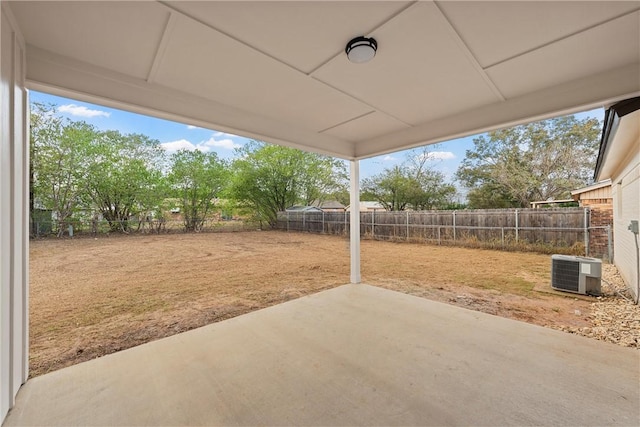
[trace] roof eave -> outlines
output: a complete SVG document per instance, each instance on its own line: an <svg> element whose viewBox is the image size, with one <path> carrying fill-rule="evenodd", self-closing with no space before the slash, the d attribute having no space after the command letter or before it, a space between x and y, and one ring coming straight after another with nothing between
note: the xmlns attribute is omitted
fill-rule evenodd
<svg viewBox="0 0 640 427"><path fill-rule="evenodd" d="M621 118L628 114L640 109L640 97L635 97L633 98L627 99L614 104L605 111L605 115L599 151L594 172L594 180L599 181L605 159L615 135Z"/></svg>
<svg viewBox="0 0 640 427"><path fill-rule="evenodd" d="M611 185L611 179L606 179L604 180L585 187L571 191L572 196L580 194L586 192L606 187Z"/></svg>

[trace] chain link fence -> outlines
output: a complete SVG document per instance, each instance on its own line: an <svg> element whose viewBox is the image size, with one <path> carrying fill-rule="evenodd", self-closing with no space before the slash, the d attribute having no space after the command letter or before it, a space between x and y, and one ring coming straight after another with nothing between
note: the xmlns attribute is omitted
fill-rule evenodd
<svg viewBox="0 0 640 427"><path fill-rule="evenodd" d="M500 209L449 211L405 211L397 212L377 211L360 213L360 235L364 238L395 241L426 242L441 245L457 245L471 247L497 248L507 250L528 250L549 253L561 253L599 257L609 260L613 257L612 229L610 225L606 226L590 227L590 208L563 208L559 209ZM281 230L313 232L326 234L349 235L350 212L279 212L277 228Z"/></svg>

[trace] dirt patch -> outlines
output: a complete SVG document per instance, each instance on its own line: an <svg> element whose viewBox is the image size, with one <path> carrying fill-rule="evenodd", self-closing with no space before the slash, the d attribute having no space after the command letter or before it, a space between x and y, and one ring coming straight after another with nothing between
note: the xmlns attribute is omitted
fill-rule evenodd
<svg viewBox="0 0 640 427"><path fill-rule="evenodd" d="M274 232L217 233L186 235L135 236L37 241L31 242L30 257L30 367L33 376L272 305L347 283L349 279L349 241L337 236ZM551 327L583 328L592 326L591 301L537 292L533 288L548 285L550 262L549 255L433 246L418 244L362 241L362 282L471 309Z"/></svg>

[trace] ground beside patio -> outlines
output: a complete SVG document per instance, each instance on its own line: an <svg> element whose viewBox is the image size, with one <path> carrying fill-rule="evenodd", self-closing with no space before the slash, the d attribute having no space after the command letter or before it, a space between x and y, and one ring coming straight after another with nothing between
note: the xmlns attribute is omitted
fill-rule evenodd
<svg viewBox="0 0 640 427"><path fill-rule="evenodd" d="M30 362L32 377L37 375L211 323L344 284L349 280L348 240L334 236L264 231L256 232L173 235L122 236L93 239L31 241ZM546 326L579 329L594 327L592 300L539 292L533 289L549 289L550 257L546 255L363 240L362 245L362 276L366 283L484 312Z"/></svg>

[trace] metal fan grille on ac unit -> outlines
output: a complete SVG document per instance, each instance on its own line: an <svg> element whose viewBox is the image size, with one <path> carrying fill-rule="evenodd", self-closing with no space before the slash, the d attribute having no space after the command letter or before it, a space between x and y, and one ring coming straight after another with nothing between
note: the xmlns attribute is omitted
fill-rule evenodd
<svg viewBox="0 0 640 427"><path fill-rule="evenodd" d="M580 263L578 262L554 259L553 261L552 276L553 274L552 281L554 287L564 289L568 291L577 292L579 291Z"/></svg>

